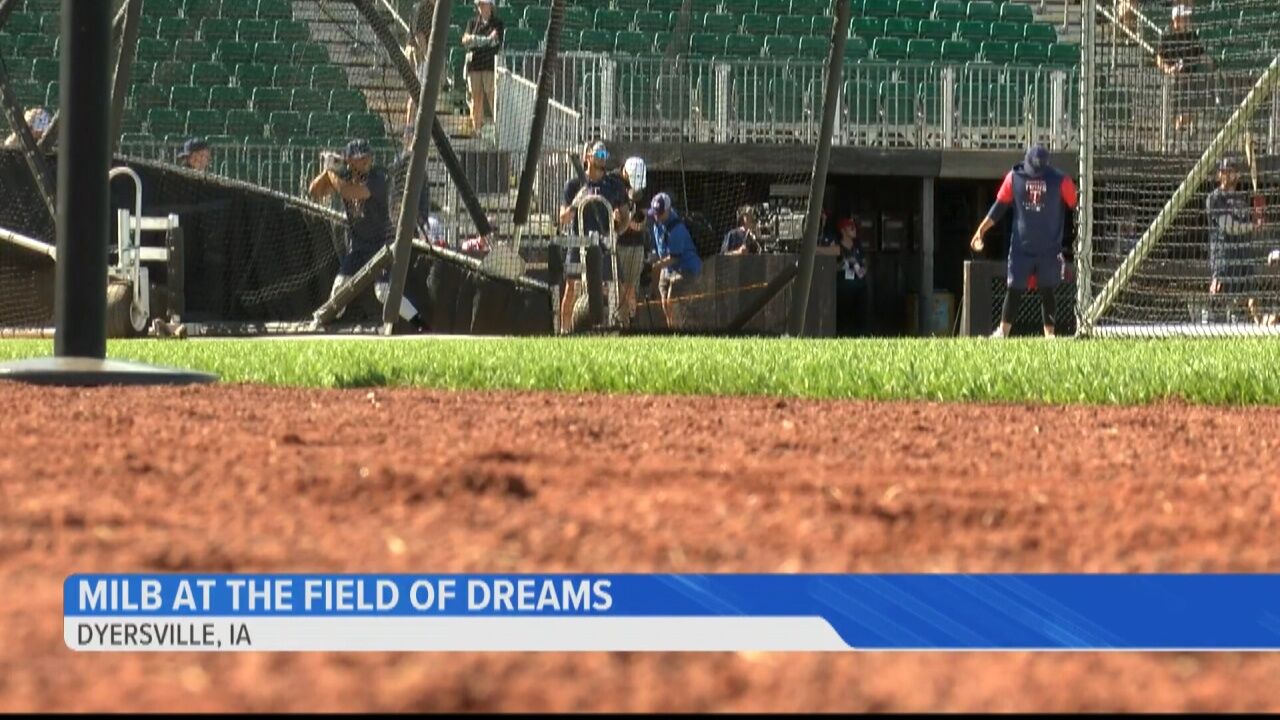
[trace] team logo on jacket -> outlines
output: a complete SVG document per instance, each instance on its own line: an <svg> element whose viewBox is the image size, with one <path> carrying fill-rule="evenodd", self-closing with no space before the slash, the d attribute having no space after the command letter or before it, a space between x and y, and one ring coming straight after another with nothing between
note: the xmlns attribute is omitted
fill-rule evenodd
<svg viewBox="0 0 1280 720"><path fill-rule="evenodd" d="M1047 183L1041 179L1026 180L1026 193L1029 202L1027 204L1028 209L1041 210L1043 207L1043 199L1048 189Z"/></svg>

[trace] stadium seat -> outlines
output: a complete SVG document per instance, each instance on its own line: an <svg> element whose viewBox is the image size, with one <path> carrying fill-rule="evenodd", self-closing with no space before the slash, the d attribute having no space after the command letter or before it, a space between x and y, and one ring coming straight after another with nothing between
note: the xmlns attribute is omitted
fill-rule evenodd
<svg viewBox="0 0 1280 720"><path fill-rule="evenodd" d="M247 62L235 65L235 71L234 75L238 86L250 89L265 86L270 86L272 81L273 67Z"/></svg>
<svg viewBox="0 0 1280 720"><path fill-rule="evenodd" d="M669 15L662 12L645 10L635 12L635 26L637 31L649 33L663 31L669 31L671 28Z"/></svg>
<svg viewBox="0 0 1280 720"><path fill-rule="evenodd" d="M722 11L740 16L757 12L757 4L756 0L723 0L722 5Z"/></svg>
<svg viewBox="0 0 1280 720"><path fill-rule="evenodd" d="M174 50L175 44L167 41L156 39L140 39L137 48L137 58L144 61L159 62L170 60L174 60Z"/></svg>
<svg viewBox="0 0 1280 720"><path fill-rule="evenodd" d="M918 34L919 21L908 18L893 18L885 21L885 36L907 39L915 38Z"/></svg>
<svg viewBox="0 0 1280 720"><path fill-rule="evenodd" d="M1026 25L1035 21L1034 12L1031 6L1017 2L1004 2L1000 8L1000 19L1004 21L1013 22Z"/></svg>
<svg viewBox="0 0 1280 720"><path fill-rule="evenodd" d="M830 54L830 41L828 38L819 36L807 36L800 39L799 50L799 57L806 60L825 60Z"/></svg>
<svg viewBox="0 0 1280 720"><path fill-rule="evenodd" d="M617 104L621 111L635 117L647 117L653 110L651 101L654 86L653 82L649 76L640 72L632 72L620 70L617 95Z"/></svg>
<svg viewBox="0 0 1280 720"><path fill-rule="evenodd" d="M900 38L883 37L876 38L872 44L873 55L880 60L899 60L906 59L907 53L907 44L905 40Z"/></svg>
<svg viewBox="0 0 1280 720"><path fill-rule="evenodd" d="M990 39L997 41L1013 42L1017 42L1023 39L1024 31L1024 26L1020 24L1007 22L996 22L990 24Z"/></svg>
<svg viewBox="0 0 1280 720"><path fill-rule="evenodd" d="M991 41L983 41L981 44L981 55L984 62L995 63L999 64L1012 62L1014 58L1014 47L1011 43Z"/></svg>
<svg viewBox="0 0 1280 720"><path fill-rule="evenodd" d="M647 54L651 49L651 37L648 33L627 31L616 33L614 51L619 54L632 55L638 55Z"/></svg>
<svg viewBox="0 0 1280 720"><path fill-rule="evenodd" d="M186 132L190 135L196 135L204 137L212 135L221 135L225 130L225 116L222 110L208 109L192 110L187 113L186 120Z"/></svg>
<svg viewBox="0 0 1280 720"><path fill-rule="evenodd" d="M157 38L171 42L194 37L196 29L188 19L176 17L163 17L158 19Z"/></svg>
<svg viewBox="0 0 1280 720"><path fill-rule="evenodd" d="M292 89L290 110L307 113L328 111L329 95L324 91L301 87Z"/></svg>
<svg viewBox="0 0 1280 720"><path fill-rule="evenodd" d="M1073 66L1079 64L1081 60L1081 49L1080 45L1069 43L1054 43L1049 45L1048 58L1049 63L1060 66Z"/></svg>
<svg viewBox="0 0 1280 720"><path fill-rule="evenodd" d="M148 131L154 136L162 136L168 134L180 134L184 132L186 123L185 113L179 111L163 108L157 108L149 111L147 115L147 121Z"/></svg>
<svg viewBox="0 0 1280 720"><path fill-rule="evenodd" d="M690 39L690 54L696 57L711 57L722 54L724 50L726 38L721 35L713 33L694 33ZM753 37L751 36L739 36L743 37Z"/></svg>
<svg viewBox="0 0 1280 720"><path fill-rule="evenodd" d="M764 43L764 38L760 36L746 35L730 35L727 39L724 50L726 56L742 58L749 57L759 57L763 51Z"/></svg>
<svg viewBox="0 0 1280 720"><path fill-rule="evenodd" d="M847 60L860 60L866 58L869 53L869 45L866 39L859 37L847 37L846 42L844 56Z"/></svg>
<svg viewBox="0 0 1280 720"><path fill-rule="evenodd" d="M56 111L60 105L60 82L54 81L47 84L44 99L44 104L46 108L52 111Z"/></svg>
<svg viewBox="0 0 1280 720"><path fill-rule="evenodd" d="M120 143L123 149L132 146L151 145L154 141L151 135L143 132L128 132L122 133Z"/></svg>
<svg viewBox="0 0 1280 720"><path fill-rule="evenodd" d="M13 12L3 27L5 31L13 35L28 34L40 34L42 31L41 24L41 20L39 15L20 12Z"/></svg>
<svg viewBox="0 0 1280 720"><path fill-rule="evenodd" d="M834 11L833 4L828 0L791 0L790 14L803 16L832 15Z"/></svg>
<svg viewBox="0 0 1280 720"><path fill-rule="evenodd" d="M765 55L771 58L782 59L789 59L798 57L800 38L793 36L788 36L770 35L765 38Z"/></svg>
<svg viewBox="0 0 1280 720"><path fill-rule="evenodd" d="M221 13L222 17L238 19L243 18L257 18L257 3L252 0L224 0Z"/></svg>
<svg viewBox="0 0 1280 720"><path fill-rule="evenodd" d="M283 88L265 87L258 87L252 91L252 109L256 112L264 115L272 112L289 110L291 100L291 90Z"/></svg>
<svg viewBox="0 0 1280 720"><path fill-rule="evenodd" d="M192 67L190 81L192 85L211 87L226 86L230 80L226 67L219 62L197 62Z"/></svg>
<svg viewBox="0 0 1280 720"><path fill-rule="evenodd" d="M36 105L44 102L47 88L47 85L31 80L23 80L21 81L11 81L11 88L18 99L20 104L24 106Z"/></svg>
<svg viewBox="0 0 1280 720"><path fill-rule="evenodd" d="M1058 38L1057 32L1053 26L1045 23L1033 23L1025 26L1023 40L1031 42L1038 42L1046 44L1057 42Z"/></svg>
<svg viewBox="0 0 1280 720"><path fill-rule="evenodd" d="M854 17L851 22L850 29L853 35L870 40L884 35L884 21L880 19L863 17Z"/></svg>
<svg viewBox="0 0 1280 720"><path fill-rule="evenodd" d="M187 85L181 85L172 87L169 105L171 109L182 111L207 108L209 104L210 89L206 87L199 87Z"/></svg>
<svg viewBox="0 0 1280 720"><path fill-rule="evenodd" d="M31 79L33 72L33 65L38 61L27 58L20 58L9 55L0 50L0 58L2 58L9 77L14 80L22 80ZM58 61L51 59L44 60L52 60L57 67Z"/></svg>
<svg viewBox="0 0 1280 720"><path fill-rule="evenodd" d="M159 30L160 20L154 17L144 15L139 18L139 38L155 38L159 37Z"/></svg>
<svg viewBox="0 0 1280 720"><path fill-rule="evenodd" d="M1037 42L1020 42L1015 44L1014 49L1014 62L1021 64L1032 64L1037 65L1047 63L1049 58L1049 46L1045 44Z"/></svg>
<svg viewBox="0 0 1280 720"><path fill-rule="evenodd" d="M272 84L276 87L289 89L296 88L310 88L312 69L291 64L281 64L274 67Z"/></svg>
<svg viewBox="0 0 1280 720"><path fill-rule="evenodd" d="M243 19L238 22L237 29L237 40L248 43L260 43L273 41L275 33L275 26L273 22L265 20L249 19Z"/></svg>
<svg viewBox="0 0 1280 720"><path fill-rule="evenodd" d="M218 61L226 65L235 65L253 62L254 45L245 42L224 40L219 42L217 46L216 57Z"/></svg>
<svg viewBox="0 0 1280 720"><path fill-rule="evenodd" d="M668 13L680 10L683 4L683 0L649 0L648 5L649 9L661 11Z"/></svg>
<svg viewBox="0 0 1280 720"><path fill-rule="evenodd" d="M222 4L221 0L184 0L183 7L183 16L189 19L218 17L221 13L222 8Z"/></svg>
<svg viewBox="0 0 1280 720"><path fill-rule="evenodd" d="M174 59L180 61L191 63L203 62L211 59L213 55L211 48L203 41L199 40L183 39L185 40L178 40L174 46Z"/></svg>
<svg viewBox="0 0 1280 720"><path fill-rule="evenodd" d="M648 8L648 0L615 0L615 6L619 9L631 11L640 11Z"/></svg>
<svg viewBox="0 0 1280 720"><path fill-rule="evenodd" d="M787 15L790 14L790 0L757 0L755 12L775 16Z"/></svg>
<svg viewBox="0 0 1280 720"><path fill-rule="evenodd" d="M782 35L808 36L811 30L812 18L808 17L786 15L778 17L776 27L776 34Z"/></svg>
<svg viewBox="0 0 1280 720"><path fill-rule="evenodd" d="M381 116L371 113L352 113L348 116L347 127L347 136L353 138L360 138L369 139L384 136L386 132L385 124Z"/></svg>
<svg viewBox="0 0 1280 720"><path fill-rule="evenodd" d="M275 23L274 40L292 45L296 43L310 40L310 34L305 22L290 20L280 20Z"/></svg>
<svg viewBox="0 0 1280 720"><path fill-rule="evenodd" d="M523 26L526 28L535 32L540 36L544 34L548 27L551 15L551 11L550 7L535 6L529 6L525 11L523 18Z"/></svg>
<svg viewBox="0 0 1280 720"><path fill-rule="evenodd" d="M29 78L41 83L47 83L57 81L60 75L60 61L52 58L39 58L26 64L27 71L23 73L23 68L11 64L9 68L11 78L24 79Z"/></svg>
<svg viewBox="0 0 1280 720"><path fill-rule="evenodd" d="M616 34L613 32L605 30L587 30L581 34L578 47L579 51L588 52L603 53L612 51L615 42Z"/></svg>
<svg viewBox="0 0 1280 720"><path fill-rule="evenodd" d="M345 131L346 118L342 114L327 112L311 112L308 118L307 133L311 138L337 138L342 136Z"/></svg>
<svg viewBox="0 0 1280 720"><path fill-rule="evenodd" d="M541 44L540 36L534 31L526 29L513 27L505 30L504 37L504 46L506 50L513 51L528 51L537 49Z"/></svg>
<svg viewBox="0 0 1280 720"><path fill-rule="evenodd" d="M673 33L668 31L660 31L655 33L653 41L654 45L653 50L659 54L664 54L673 42Z"/></svg>
<svg viewBox="0 0 1280 720"><path fill-rule="evenodd" d="M272 64L276 65L289 64L291 61L291 47L286 44L272 41L273 42L260 42L255 45L254 54L254 62L262 64Z"/></svg>
<svg viewBox="0 0 1280 720"><path fill-rule="evenodd" d="M955 23L946 20L934 19L926 19L920 21L919 30L919 37L923 39L929 39L946 40L950 39L954 36L955 28Z"/></svg>
<svg viewBox="0 0 1280 720"><path fill-rule="evenodd" d="M225 41L236 41L237 28L236 21L224 18L205 17L200 24L200 37L207 42L215 45Z"/></svg>
<svg viewBox="0 0 1280 720"><path fill-rule="evenodd" d="M16 36L15 49L19 56L30 59L48 58L54 56L54 40L40 33L25 33Z"/></svg>
<svg viewBox="0 0 1280 720"><path fill-rule="evenodd" d="M268 135L274 140L286 140L306 133L306 121L300 113L289 111L277 111L270 113L268 121Z"/></svg>
<svg viewBox="0 0 1280 720"><path fill-rule="evenodd" d="M746 15L742 17L741 32L746 34L765 35L774 35L777 27L777 20L774 16L755 13Z"/></svg>
<svg viewBox="0 0 1280 720"><path fill-rule="evenodd" d="M366 112L367 108L363 92L354 88L337 88L330 91L330 96L328 108L331 112L337 112L348 114L355 112Z"/></svg>
<svg viewBox="0 0 1280 720"><path fill-rule="evenodd" d="M587 29L592 27L592 10L575 4L568 4L565 10L564 18L565 28L569 28L579 30Z"/></svg>
<svg viewBox="0 0 1280 720"><path fill-rule="evenodd" d="M142 14L148 16L159 18L164 17L174 17L179 15L181 5L178 0L144 0L142 8Z"/></svg>
<svg viewBox="0 0 1280 720"><path fill-rule="evenodd" d="M132 104L134 108L144 112L154 109L167 109L169 104L170 86L164 85L157 85L142 84L131 87Z"/></svg>
<svg viewBox="0 0 1280 720"><path fill-rule="evenodd" d="M345 71L341 66L325 64L315 66L310 72L310 88L326 91L347 86L347 76Z"/></svg>
<svg viewBox="0 0 1280 720"><path fill-rule="evenodd" d="M932 7L933 3L929 0L898 0L896 11L897 17L913 18L919 20L930 18L932 14Z"/></svg>
<svg viewBox="0 0 1280 720"><path fill-rule="evenodd" d="M244 87L230 87L223 85L214 85L211 89L209 104L212 109L229 110L244 109L248 108L250 97L249 93ZM193 83L197 77L193 72Z"/></svg>
<svg viewBox="0 0 1280 720"><path fill-rule="evenodd" d="M772 122L786 124L792 124L804 121L805 99L801 84L795 79L788 77L776 77L771 79L768 86L769 114Z"/></svg>
<svg viewBox="0 0 1280 720"><path fill-rule="evenodd" d="M292 57L294 63L309 65L327 65L330 61L326 47L318 43L309 41L295 42L292 47Z"/></svg>
<svg viewBox="0 0 1280 720"><path fill-rule="evenodd" d="M834 29L835 19L833 16L823 15L812 16L811 29L811 34L830 38Z"/></svg>
<svg viewBox="0 0 1280 720"><path fill-rule="evenodd" d="M896 0L866 0L863 6L863 16L867 17L882 18L893 18L897 16L897 4Z"/></svg>
<svg viewBox="0 0 1280 720"><path fill-rule="evenodd" d="M689 0L690 11L705 14L718 11L720 0Z"/></svg>
<svg viewBox="0 0 1280 720"><path fill-rule="evenodd" d="M153 81L155 65L154 63L135 60L132 67L131 74L131 82L134 84L151 83Z"/></svg>
<svg viewBox="0 0 1280 720"><path fill-rule="evenodd" d="M990 24L978 21L963 21L958 23L956 33L957 39L962 39L974 41L984 41L990 39Z"/></svg>
<svg viewBox="0 0 1280 720"><path fill-rule="evenodd" d="M954 22L962 21L967 18L967 9L964 3L960 0L938 0L934 6L933 16L935 19L950 20Z"/></svg>
<svg viewBox="0 0 1280 720"><path fill-rule="evenodd" d="M963 64L974 61L979 56L978 47L972 41L964 40L943 40L942 45L942 58L943 62Z"/></svg>
<svg viewBox="0 0 1280 720"><path fill-rule="evenodd" d="M999 4L985 0L973 0L966 5L966 15L968 19L992 22L999 20L1000 15Z"/></svg>
<svg viewBox="0 0 1280 720"><path fill-rule="evenodd" d="M913 61L930 62L936 62L942 60L942 41L934 39L912 39L907 42L908 59Z"/></svg>
<svg viewBox="0 0 1280 720"><path fill-rule="evenodd" d="M597 30L624 31L630 28L635 14L624 10L615 10L604 8L595 11L593 27Z"/></svg>
<svg viewBox="0 0 1280 720"><path fill-rule="evenodd" d="M261 116L257 111L249 110L232 110L227 112L226 123L226 134L237 137L262 138L265 124Z"/></svg>
<svg viewBox="0 0 1280 720"><path fill-rule="evenodd" d="M878 87L865 80L847 79L842 88L843 101L845 109L846 124L854 127L870 125L878 119Z"/></svg>
<svg viewBox="0 0 1280 720"><path fill-rule="evenodd" d="M259 0L257 11L257 16L260 19L277 20L291 20L293 17L292 4L289 0Z"/></svg>
<svg viewBox="0 0 1280 720"><path fill-rule="evenodd" d="M738 17L734 15L721 13L711 13L704 16L703 28L703 32L723 34L728 35L736 32L738 28Z"/></svg>

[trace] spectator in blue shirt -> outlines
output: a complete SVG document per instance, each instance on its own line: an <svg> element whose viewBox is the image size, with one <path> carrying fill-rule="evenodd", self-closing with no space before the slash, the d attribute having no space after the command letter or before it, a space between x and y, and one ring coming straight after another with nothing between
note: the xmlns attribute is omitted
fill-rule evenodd
<svg viewBox="0 0 1280 720"><path fill-rule="evenodd" d="M658 258L653 270L660 270L659 293L668 328L676 329L682 324L683 308L681 298L687 296L693 283L701 272L702 263L688 228L675 210L670 196L666 193L660 193L654 197L651 203L649 215L651 219L655 247Z"/></svg>

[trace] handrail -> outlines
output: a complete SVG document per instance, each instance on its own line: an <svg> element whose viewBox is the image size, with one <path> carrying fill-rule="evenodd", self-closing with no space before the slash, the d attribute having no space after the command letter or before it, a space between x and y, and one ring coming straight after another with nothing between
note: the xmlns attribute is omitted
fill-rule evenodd
<svg viewBox="0 0 1280 720"><path fill-rule="evenodd" d="M1144 40L1141 33L1135 31L1119 20L1117 13L1114 9L1109 9L1100 2L1097 6L1097 13L1105 18L1116 28L1122 32L1150 55L1154 57L1157 53L1157 49ZM1139 10L1135 3L1131 2L1130 9L1134 16L1144 25L1148 27L1156 34L1157 42L1164 34L1163 29ZM1112 7L1118 6L1118 0L1112 0Z"/></svg>

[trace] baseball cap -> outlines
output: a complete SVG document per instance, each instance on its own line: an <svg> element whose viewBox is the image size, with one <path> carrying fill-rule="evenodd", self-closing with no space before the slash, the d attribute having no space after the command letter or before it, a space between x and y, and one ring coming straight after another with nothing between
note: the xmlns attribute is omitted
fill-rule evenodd
<svg viewBox="0 0 1280 720"><path fill-rule="evenodd" d="M26 119L32 131L42 133L48 130L51 123L51 118L48 112L42 108L34 108L26 113Z"/></svg>
<svg viewBox="0 0 1280 720"><path fill-rule="evenodd" d="M607 161L609 157L608 149L602 141L596 141L588 145L587 151L585 154L589 157L603 161Z"/></svg>
<svg viewBox="0 0 1280 720"><path fill-rule="evenodd" d="M857 222L855 218L851 217L847 217L840 220L837 226L838 231L843 231L847 227L852 227L856 232L857 226Z"/></svg>
<svg viewBox="0 0 1280 720"><path fill-rule="evenodd" d="M656 215L660 215L668 211L672 208L672 198L666 193L658 193L652 200L650 206L651 211Z"/></svg>
<svg viewBox="0 0 1280 720"><path fill-rule="evenodd" d="M204 150L208 150L210 146L203 138L193 137L185 141L178 156L180 159L189 157L197 152Z"/></svg>
<svg viewBox="0 0 1280 720"><path fill-rule="evenodd" d="M1190 17L1193 12L1192 6L1179 3L1173 6L1172 11L1172 17L1176 18L1181 16Z"/></svg>
<svg viewBox="0 0 1280 720"><path fill-rule="evenodd" d="M1027 150L1024 160L1024 168L1030 175L1039 175L1045 168L1049 166L1050 158L1048 150L1042 144L1036 144Z"/></svg>
<svg viewBox="0 0 1280 720"><path fill-rule="evenodd" d="M1218 171L1222 172L1226 171L1235 172L1239 169L1236 162L1233 158L1222 158L1218 164Z"/></svg>
<svg viewBox="0 0 1280 720"><path fill-rule="evenodd" d="M646 164L642 158L633 156L627 159L624 163L624 169L631 184L633 190L639 191L645 189L647 171Z"/></svg>
<svg viewBox="0 0 1280 720"><path fill-rule="evenodd" d="M366 140L360 139L352 139L346 146L344 154L345 158L351 158L361 156L366 156L371 154L371 146Z"/></svg>

